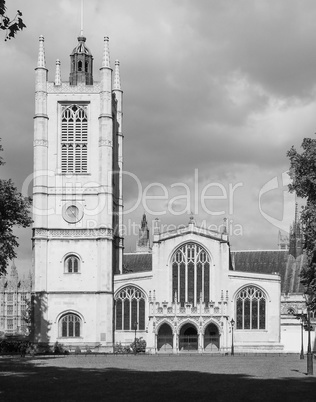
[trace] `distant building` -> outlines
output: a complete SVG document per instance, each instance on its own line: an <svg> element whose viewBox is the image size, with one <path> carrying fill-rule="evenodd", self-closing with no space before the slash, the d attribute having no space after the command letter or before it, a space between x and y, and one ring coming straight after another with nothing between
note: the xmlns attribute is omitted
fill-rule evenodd
<svg viewBox="0 0 316 402"><path fill-rule="evenodd" d="M280 231L279 230L278 239L278 248L281 250L288 250L289 248L289 237L288 235L283 233Z"/></svg>
<svg viewBox="0 0 316 402"><path fill-rule="evenodd" d="M30 273L27 279L20 279L15 265L13 261L10 271L10 273L5 276L0 277L0 335L14 335L19 334L24 335L28 335L28 328L25 319L27 313L28 303L31 299L32 285L32 278Z"/></svg>
<svg viewBox="0 0 316 402"><path fill-rule="evenodd" d="M141 253L146 253L151 252L150 243L149 231L146 216L144 213L142 218L141 225L141 226L139 230L139 236L136 249L136 252Z"/></svg>

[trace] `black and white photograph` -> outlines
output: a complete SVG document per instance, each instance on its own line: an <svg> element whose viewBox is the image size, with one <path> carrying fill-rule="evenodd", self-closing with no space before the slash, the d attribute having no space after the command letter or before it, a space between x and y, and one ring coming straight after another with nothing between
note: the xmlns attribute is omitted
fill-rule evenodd
<svg viewBox="0 0 316 402"><path fill-rule="evenodd" d="M307 0L31 0L0 0L0 400L8 401L181 401L189 398L196 401L315 401L314 359L316 347L316 2Z"/></svg>

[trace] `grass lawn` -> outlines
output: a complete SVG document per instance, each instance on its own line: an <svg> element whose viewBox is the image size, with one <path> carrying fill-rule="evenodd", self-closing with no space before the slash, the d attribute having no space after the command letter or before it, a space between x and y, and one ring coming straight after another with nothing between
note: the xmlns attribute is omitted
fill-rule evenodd
<svg viewBox="0 0 316 402"><path fill-rule="evenodd" d="M151 401L267 401L297 401L304 402L316 400L316 376L306 376L306 360L300 360L298 355L270 356L212 356L208 355L154 356L82 356L74 356L37 358L0 357L0 401Z"/></svg>

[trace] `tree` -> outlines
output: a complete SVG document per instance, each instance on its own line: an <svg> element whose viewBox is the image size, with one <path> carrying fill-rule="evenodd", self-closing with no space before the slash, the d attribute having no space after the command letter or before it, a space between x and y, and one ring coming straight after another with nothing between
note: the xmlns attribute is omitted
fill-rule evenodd
<svg viewBox="0 0 316 402"><path fill-rule="evenodd" d="M0 0L0 29L5 30L5 41L9 40L12 38L14 38L16 33L24 28L26 28L26 26L23 21L22 17L22 13L18 10L17 9L17 13L14 18L14 19L11 20L6 14L6 9L5 0Z"/></svg>
<svg viewBox="0 0 316 402"><path fill-rule="evenodd" d="M13 234L13 228L16 226L25 228L30 226L32 222L31 216L29 216L31 204L31 197L24 197L17 189L14 185L11 179L7 180L0 179L0 184L0 275L6 273L6 268L10 260L16 257L15 249L18 247L18 237ZM0 165L4 164L3 160L0 156ZM0 143L0 153L3 149Z"/></svg>
<svg viewBox="0 0 316 402"><path fill-rule="evenodd" d="M306 205L302 207L301 218L300 216L304 238L304 248L307 258L307 263L301 272L301 283L304 285L308 299L309 306L312 310L316 310L316 139L305 138L301 146L303 150L300 154L293 146L287 154L290 160L290 175L292 182L289 186L289 191L294 192L300 197L306 200Z"/></svg>

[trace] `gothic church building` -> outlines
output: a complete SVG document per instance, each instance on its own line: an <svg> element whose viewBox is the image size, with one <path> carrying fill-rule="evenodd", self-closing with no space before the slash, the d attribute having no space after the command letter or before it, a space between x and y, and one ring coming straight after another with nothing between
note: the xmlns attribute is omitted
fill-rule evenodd
<svg viewBox="0 0 316 402"><path fill-rule="evenodd" d="M33 201L34 223L33 228L34 296L36 312L35 341L52 344L58 342L70 347L87 347L101 351L112 351L115 343L127 344L133 341L135 334L146 339L148 351L154 353L167 351L173 353L192 351L199 353L216 352L229 353L233 339L236 351L282 351L280 324L281 277L276 273L261 273L235 269L227 233L211 231L198 227L192 216L185 228L166 232L161 231L159 221L155 221L152 247L150 247L146 216L142 221L137 252L123 255L123 240L119 229L122 222L122 165L123 161L122 102L119 62L115 62L114 73L110 65L109 38L104 38L103 56L98 82L93 75L93 57L86 44L86 38L79 35L77 44L70 56L70 81L61 81L60 60L56 61L55 79L50 83L45 61L44 38L40 36L36 80L34 128L34 176Z"/></svg>

